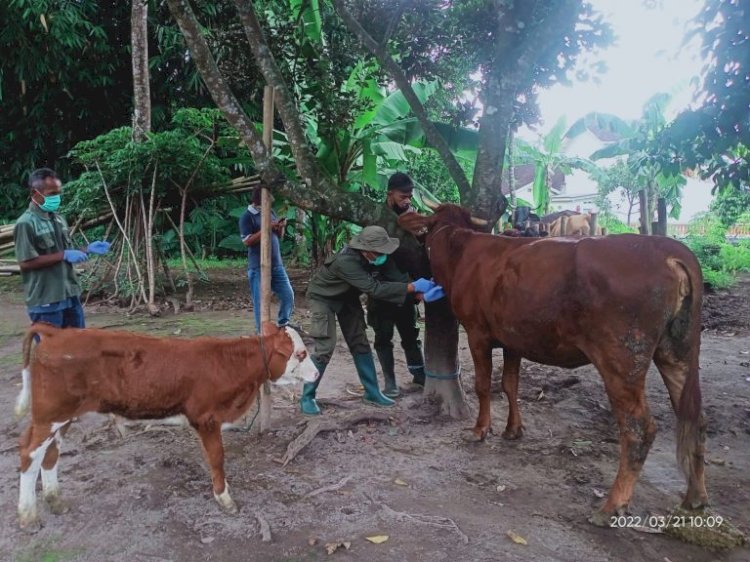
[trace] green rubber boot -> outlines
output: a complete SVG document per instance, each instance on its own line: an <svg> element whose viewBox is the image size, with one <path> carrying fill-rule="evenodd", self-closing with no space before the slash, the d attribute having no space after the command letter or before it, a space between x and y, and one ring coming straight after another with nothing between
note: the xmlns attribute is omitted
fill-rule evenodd
<svg viewBox="0 0 750 562"><path fill-rule="evenodd" d="M385 349L378 349L377 352L378 359L383 373L385 384L382 394L389 398L396 398L400 396L400 391L396 383L394 357L392 348Z"/></svg>
<svg viewBox="0 0 750 562"><path fill-rule="evenodd" d="M365 390L363 400L368 403L382 407L389 407L395 405L395 402L382 394L378 386L376 370L372 352L353 355L354 362L361 382Z"/></svg>
<svg viewBox="0 0 750 562"><path fill-rule="evenodd" d="M311 359L319 372L319 376L314 383L303 383L303 389L300 400L300 406L302 414L312 416L317 415L321 415L321 411L315 399L317 389L327 365L328 364L323 364L311 357Z"/></svg>

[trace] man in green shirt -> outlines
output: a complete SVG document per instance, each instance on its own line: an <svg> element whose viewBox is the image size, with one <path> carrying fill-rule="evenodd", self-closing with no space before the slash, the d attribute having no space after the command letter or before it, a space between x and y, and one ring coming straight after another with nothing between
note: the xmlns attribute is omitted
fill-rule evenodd
<svg viewBox="0 0 750 562"><path fill-rule="evenodd" d="M86 327L80 297L81 291L73 265L88 260L88 253L103 254L109 250L109 243L104 241L92 242L85 251L73 249L68 227L64 217L57 213L61 200L61 182L54 170L42 168L32 172L29 178L30 202L28 209L17 220L14 229L15 252L22 275L27 310L32 322L43 321L59 327Z"/></svg>
<svg viewBox="0 0 750 562"><path fill-rule="evenodd" d="M400 391L396 382L393 343L394 330L398 330L405 355L408 369L413 378L413 384L423 386L425 381L423 352L417 325L417 303L413 296L408 296L404 302L398 304L375 298L368 298L367 317L368 323L375 331L374 346L385 380L384 394L390 398L398 398ZM408 282L410 278L416 278L430 267L424 262L426 254L418 240L409 232L401 228L398 223L399 216L408 212L414 212L411 202L414 187L411 179L406 173L398 172L389 177L387 197L378 219L375 223L385 228L389 236L398 238L400 245L390 258L397 266L388 272L396 277L384 277L389 281L398 280Z"/></svg>
<svg viewBox="0 0 750 562"><path fill-rule="evenodd" d="M426 292L436 286L431 280L419 279L413 283L403 282L380 282L373 275L376 269L382 269L385 277L395 265L388 257L399 245L398 239L390 238L385 230L378 226L370 226L365 228L338 253L326 260L325 264L312 277L306 294L311 315L310 335L315 339L314 350L311 357L321 375L315 382L304 384L301 400L301 412L308 415L317 415L321 413L315 400L316 390L334 350L336 341L336 318L352 356L361 382L365 390L363 398L366 402L381 406L391 406L395 403L379 391L373 356L366 333L366 327L363 310L359 297L363 293L383 301L402 304L409 294Z"/></svg>

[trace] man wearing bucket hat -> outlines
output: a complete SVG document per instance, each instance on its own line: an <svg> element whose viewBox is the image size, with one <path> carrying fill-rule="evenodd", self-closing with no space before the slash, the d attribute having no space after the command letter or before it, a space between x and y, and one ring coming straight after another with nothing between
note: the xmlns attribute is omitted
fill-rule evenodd
<svg viewBox="0 0 750 562"><path fill-rule="evenodd" d="M373 355L367 337L363 308L358 297L363 293L383 301L402 304L410 293L425 293L436 285L427 279L419 279L412 283L379 281L373 275L376 269L383 269L384 277L389 278L388 270L396 265L387 257L399 247L399 239L389 237L384 228L377 226L367 226L338 253L326 260L325 264L312 277L306 294L311 315L311 326L309 332L314 340L314 350L311 357L321 375L315 382L304 384L300 405L303 414L316 415L321 413L315 399L317 388L334 350L336 341L336 318L353 359L356 369L364 389L363 401L380 406L392 406L394 401L383 395L379 390Z"/></svg>

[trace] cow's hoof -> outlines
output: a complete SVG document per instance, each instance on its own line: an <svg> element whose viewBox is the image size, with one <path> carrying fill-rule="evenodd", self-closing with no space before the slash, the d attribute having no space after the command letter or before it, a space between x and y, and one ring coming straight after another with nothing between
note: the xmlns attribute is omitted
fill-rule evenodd
<svg viewBox="0 0 750 562"><path fill-rule="evenodd" d="M472 428L466 428L470 433L463 435L463 439L468 442L477 443L485 441L486 437L492 432L490 427L483 428L479 427L474 427Z"/></svg>
<svg viewBox="0 0 750 562"><path fill-rule="evenodd" d="M236 514L239 512L238 508L236 504L229 494L227 488L223 493L219 494L215 494L215 498L221 507L228 513L232 514Z"/></svg>
<svg viewBox="0 0 750 562"><path fill-rule="evenodd" d="M589 516L588 521L592 524L598 527L606 528L610 528L612 525L612 519L613 515L602 511L601 510L597 510Z"/></svg>
<svg viewBox="0 0 750 562"><path fill-rule="evenodd" d="M21 529L25 532L29 534L34 534L40 531L42 528L41 520L36 516L33 517L19 518L19 525Z"/></svg>
<svg viewBox="0 0 750 562"><path fill-rule="evenodd" d="M51 513L57 515L61 515L68 512L69 508L68 504L64 501L60 495L51 495L45 497L45 500Z"/></svg>
<svg viewBox="0 0 750 562"><path fill-rule="evenodd" d="M599 527L606 528L616 527L616 518L627 514L627 506L623 506L612 511L611 512L603 509L600 509L594 512L588 519L589 522L594 525Z"/></svg>
<svg viewBox="0 0 750 562"><path fill-rule="evenodd" d="M513 428L509 427L502 433L502 437L507 440L516 440L521 438L523 434L523 427Z"/></svg>

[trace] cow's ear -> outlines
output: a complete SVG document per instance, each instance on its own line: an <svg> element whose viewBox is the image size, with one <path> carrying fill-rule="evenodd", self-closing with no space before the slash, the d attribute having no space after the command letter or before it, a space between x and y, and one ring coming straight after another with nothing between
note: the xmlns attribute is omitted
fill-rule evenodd
<svg viewBox="0 0 750 562"><path fill-rule="evenodd" d="M398 220L399 225L405 230L415 235L422 235L434 225L436 219L434 215L425 216L414 212L409 212L401 215Z"/></svg>

